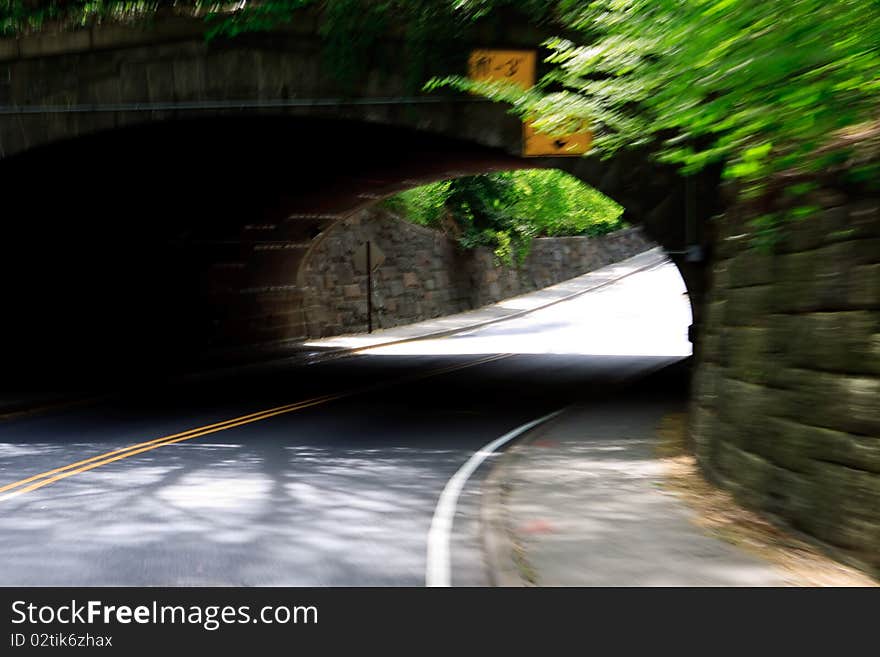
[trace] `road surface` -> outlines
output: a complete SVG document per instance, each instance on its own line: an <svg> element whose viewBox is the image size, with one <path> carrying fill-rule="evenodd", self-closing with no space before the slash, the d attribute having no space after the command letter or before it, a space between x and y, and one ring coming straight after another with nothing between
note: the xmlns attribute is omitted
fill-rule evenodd
<svg viewBox="0 0 880 657"><path fill-rule="evenodd" d="M446 338L378 348L347 358L321 363L273 364L170 385L155 385L115 400L0 423L0 585L337 586L420 586L425 583L427 536L441 493L458 470L482 447L520 425L577 400L605 393L614 382L642 375L689 354L686 332L691 316L682 281L670 263L586 295L519 318ZM483 466L466 481L456 505L449 545L452 585L487 585L478 532L478 502Z"/></svg>

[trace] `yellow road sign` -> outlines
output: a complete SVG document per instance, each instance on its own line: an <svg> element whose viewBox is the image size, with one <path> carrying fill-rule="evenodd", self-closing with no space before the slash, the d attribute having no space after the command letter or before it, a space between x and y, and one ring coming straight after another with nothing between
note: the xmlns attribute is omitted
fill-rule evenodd
<svg viewBox="0 0 880 657"><path fill-rule="evenodd" d="M514 83L526 90L535 85L536 55L535 51L521 50L504 50L482 49L472 51L469 58L468 69L469 78L479 81L506 81Z"/></svg>
<svg viewBox="0 0 880 657"><path fill-rule="evenodd" d="M583 155L590 150L592 143L592 133L587 130L555 136L543 133L537 132L530 121L525 121L523 125L523 147L522 154L529 157L538 156L570 156Z"/></svg>
<svg viewBox="0 0 880 657"><path fill-rule="evenodd" d="M470 79L478 81L506 81L514 83L524 89L528 89L534 86L536 81L536 52L528 50L509 50L479 49L471 52L468 64L468 75ZM530 157L539 156L579 156L589 151L592 143L592 134L587 130L560 136L553 136L536 132L530 122L523 122L522 155Z"/></svg>

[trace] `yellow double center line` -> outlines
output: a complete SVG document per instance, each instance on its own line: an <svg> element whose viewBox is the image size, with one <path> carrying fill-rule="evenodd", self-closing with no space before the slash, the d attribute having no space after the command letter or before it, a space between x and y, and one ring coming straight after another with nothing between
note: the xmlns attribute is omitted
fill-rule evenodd
<svg viewBox="0 0 880 657"><path fill-rule="evenodd" d="M446 367L400 378L391 382L378 384L351 391L321 396L257 412L128 446L120 449L101 454L38 474L0 487L0 501L41 488L58 481L116 461L162 447L248 424L359 394L402 383L436 376L508 357L508 354L500 354L461 364Z"/></svg>

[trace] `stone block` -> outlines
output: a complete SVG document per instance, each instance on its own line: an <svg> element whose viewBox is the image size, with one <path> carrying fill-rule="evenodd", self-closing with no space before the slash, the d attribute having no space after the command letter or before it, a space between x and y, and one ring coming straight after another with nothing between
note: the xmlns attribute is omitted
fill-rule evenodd
<svg viewBox="0 0 880 657"><path fill-rule="evenodd" d="M420 287L420 282L418 277L415 272L405 272L403 275L403 285L406 287Z"/></svg>
<svg viewBox="0 0 880 657"><path fill-rule="evenodd" d="M772 416L766 416L760 424L756 424L747 441L741 439L737 444L746 448L751 452L760 457L777 465L779 465L774 458L774 451L779 441L780 428Z"/></svg>
<svg viewBox="0 0 880 657"><path fill-rule="evenodd" d="M797 367L830 370L841 369L841 361L845 359L847 346L845 338L846 313L827 312L798 315L795 322L791 323L789 337L790 362Z"/></svg>
<svg viewBox="0 0 880 657"><path fill-rule="evenodd" d="M822 219L822 214L820 213L796 221L786 226L785 235L786 248L796 252L804 252L819 248L828 243L827 229Z"/></svg>
<svg viewBox="0 0 880 657"><path fill-rule="evenodd" d="M722 259L729 258L750 248L749 239L749 234L743 232L727 236L720 239L715 246L715 250L718 257Z"/></svg>
<svg viewBox="0 0 880 657"><path fill-rule="evenodd" d="M873 473L880 477L880 439L873 437L860 436L825 428L804 426L803 430L810 435L809 442L809 455L812 459L845 465L856 469Z"/></svg>
<svg viewBox="0 0 880 657"><path fill-rule="evenodd" d="M768 385L778 389L789 390L796 390L803 376L810 376L810 372L805 370L784 366L777 365L777 367L771 368L767 380ZM781 407L778 414L784 416L788 416Z"/></svg>
<svg viewBox="0 0 880 657"><path fill-rule="evenodd" d="M853 242L845 242L837 244L832 244L815 251L815 274L812 283L812 297L807 310L830 310L847 309L846 300L850 286L849 277L850 270L855 263L851 258L854 250Z"/></svg>
<svg viewBox="0 0 880 657"><path fill-rule="evenodd" d="M173 62L160 60L147 63L146 68L146 72L148 99L154 102L169 102L169 99L174 99L174 87Z"/></svg>
<svg viewBox="0 0 880 657"><path fill-rule="evenodd" d="M704 332L701 338L700 345L700 356L704 366L709 363L716 363L720 361L721 355L721 336L717 333L708 333Z"/></svg>
<svg viewBox="0 0 880 657"><path fill-rule="evenodd" d="M850 273L847 297L848 302L851 307L867 309L880 309L880 264L871 264L853 267Z"/></svg>
<svg viewBox="0 0 880 657"><path fill-rule="evenodd" d="M860 238L880 237L880 203L875 199L866 199L851 203L847 208L847 219L844 226L852 231L854 236Z"/></svg>
<svg viewBox="0 0 880 657"><path fill-rule="evenodd" d="M807 475L789 471L783 468L774 468L772 480L772 489L769 496L765 500L765 510L785 518L795 526L804 529L805 521L814 516L816 512L816 495L812 478Z"/></svg>
<svg viewBox="0 0 880 657"><path fill-rule="evenodd" d="M730 363L731 343L733 336L734 329L727 327L723 327L717 334L718 341L717 346L717 355L716 362L725 367L728 367Z"/></svg>
<svg viewBox="0 0 880 657"><path fill-rule="evenodd" d="M840 516L853 516L880 522L880 475L833 463L819 462L814 466L815 478L820 494L837 505L836 513Z"/></svg>
<svg viewBox="0 0 880 657"><path fill-rule="evenodd" d="M810 471L813 459L816 458L817 450L816 441L820 438L815 434L824 430L790 420L781 418L768 418L768 434L771 438L767 443L762 452L778 465L792 471L806 473Z"/></svg>
<svg viewBox="0 0 880 657"><path fill-rule="evenodd" d="M726 301L722 300L708 302L705 307L705 316L704 320L707 331L718 331L725 322Z"/></svg>
<svg viewBox="0 0 880 657"><path fill-rule="evenodd" d="M880 376L880 312L862 311L843 312L843 325L839 341L841 345L836 364L838 370L854 373L868 374Z"/></svg>
<svg viewBox="0 0 880 657"><path fill-rule="evenodd" d="M769 353L773 355L773 369L777 368L781 365L787 366L791 364L788 354L790 350L794 336L798 329L798 323L801 316L778 314L772 314L767 317L766 324L769 333L767 347Z"/></svg>
<svg viewBox="0 0 880 657"><path fill-rule="evenodd" d="M766 285L752 287L727 290L724 322L729 326L744 326L753 325L762 321L764 317L772 312L774 308L774 299L778 291L774 286Z"/></svg>
<svg viewBox="0 0 880 657"><path fill-rule="evenodd" d="M814 425L863 435L880 437L880 378L803 370L788 370L797 375L790 385L789 394L781 404L780 415Z"/></svg>
<svg viewBox="0 0 880 657"><path fill-rule="evenodd" d="M755 508L764 508L768 490L772 489L771 482L774 472L773 468L769 461L757 455L729 444L724 450L725 455L721 463L725 476L739 484L739 488L735 492L738 499L748 506Z"/></svg>
<svg viewBox="0 0 880 657"><path fill-rule="evenodd" d="M719 384L723 371L719 366L709 363L704 362L699 365L694 374L693 379L693 399L697 401L702 407L713 408L719 396Z"/></svg>
<svg viewBox="0 0 880 657"><path fill-rule="evenodd" d="M698 459L705 463L712 463L717 449L717 443L721 439L716 430L718 423L718 418L710 408L693 403L689 425L690 436Z"/></svg>
<svg viewBox="0 0 880 657"><path fill-rule="evenodd" d="M204 64L202 58L189 58L185 59L178 59L173 62L173 76L176 99L183 101L195 101L203 98L205 94L206 81Z"/></svg>
<svg viewBox="0 0 880 657"><path fill-rule="evenodd" d="M769 351L770 331L766 328L744 327L729 330L729 370L732 376L738 379L755 383L766 383L769 371L774 366L769 357Z"/></svg>
<svg viewBox="0 0 880 657"><path fill-rule="evenodd" d="M814 253L793 253L777 256L779 277L780 281L785 281L801 283L812 281L815 277L815 258Z"/></svg>
<svg viewBox="0 0 880 657"><path fill-rule="evenodd" d="M880 378L875 377L834 376L836 386L824 400L824 407L836 406L836 413L829 407L829 415L839 417L838 422L829 422L826 426L838 427L846 431L880 438Z"/></svg>
<svg viewBox="0 0 880 657"><path fill-rule="evenodd" d="M765 420L772 414L779 392L756 384L729 378L719 379L718 396L725 401L717 406L717 413L720 420L731 427L730 439L746 450L755 441L761 439L765 432Z"/></svg>
<svg viewBox="0 0 880 657"><path fill-rule="evenodd" d="M837 204L833 201L822 210L816 217L821 225L825 236L826 243L834 241L839 241L852 239L849 229L851 228L850 217L850 209L844 203L846 199L837 199Z"/></svg>
<svg viewBox="0 0 880 657"><path fill-rule="evenodd" d="M32 35L19 40L19 55L23 57L42 57L88 50L91 44L91 30L76 30L68 32L54 32Z"/></svg>
<svg viewBox="0 0 880 657"><path fill-rule="evenodd" d="M814 291L814 284L816 277L816 263L811 253L793 253L778 257L778 264L779 280L775 287L772 306L775 312L806 312L814 309L818 306Z"/></svg>
<svg viewBox="0 0 880 657"><path fill-rule="evenodd" d="M877 545L880 545L880 521L847 516L840 519L836 527L835 537L837 542L846 547L863 563L873 566L875 574L880 572L880 553L877 549Z"/></svg>
<svg viewBox="0 0 880 657"><path fill-rule="evenodd" d="M732 288L768 284L775 281L775 258L770 255L760 253L754 250L747 250L736 255L727 263L728 279L728 286Z"/></svg>

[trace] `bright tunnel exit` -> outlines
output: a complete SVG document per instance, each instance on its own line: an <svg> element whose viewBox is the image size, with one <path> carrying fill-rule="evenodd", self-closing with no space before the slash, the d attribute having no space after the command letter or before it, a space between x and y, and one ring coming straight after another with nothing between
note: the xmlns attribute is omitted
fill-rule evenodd
<svg viewBox="0 0 880 657"><path fill-rule="evenodd" d="M469 313L420 323L423 331L428 326L439 332L452 329L463 315L483 314L490 323L493 317L514 312L528 312L498 323L440 338L420 340L370 348L374 344L388 341L390 333L397 333L405 340L406 333L394 329L368 334L343 336L309 342L307 346L317 348L367 348L361 353L375 355L458 355L499 353L526 354L687 357L693 352L687 336L692 319L691 307L684 282L676 266L670 260L658 258L654 264L647 266L626 261L529 294L505 300L493 306Z"/></svg>

